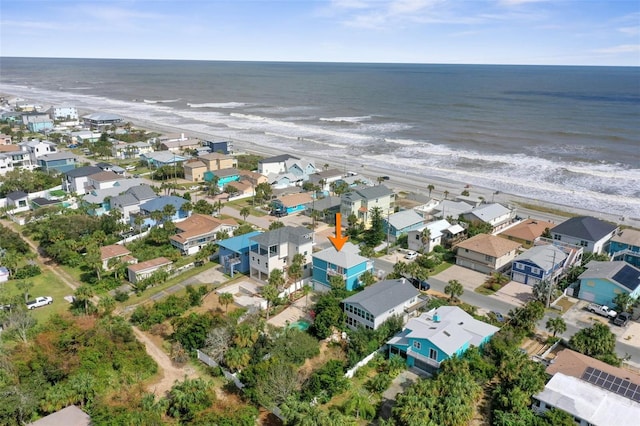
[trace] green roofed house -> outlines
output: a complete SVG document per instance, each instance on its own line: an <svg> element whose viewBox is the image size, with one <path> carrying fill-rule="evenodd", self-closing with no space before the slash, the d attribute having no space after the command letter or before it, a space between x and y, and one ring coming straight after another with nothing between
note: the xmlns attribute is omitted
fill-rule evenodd
<svg viewBox="0 0 640 426"><path fill-rule="evenodd" d="M425 305L427 301L415 287L405 279L400 279L380 281L347 298L342 301L343 308L346 316L346 323L352 330L360 326L369 329L376 329L389 318L393 316L398 316L402 318L404 323L411 316L417 314L419 308Z"/></svg>

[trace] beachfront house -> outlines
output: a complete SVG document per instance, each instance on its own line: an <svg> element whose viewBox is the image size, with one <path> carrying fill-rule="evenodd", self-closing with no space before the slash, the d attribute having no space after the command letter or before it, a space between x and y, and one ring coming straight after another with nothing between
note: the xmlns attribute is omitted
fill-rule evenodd
<svg viewBox="0 0 640 426"><path fill-rule="evenodd" d="M64 105L58 106L52 106L48 111L50 118L55 120L68 121L77 121L79 117L78 115L78 111L76 107Z"/></svg>
<svg viewBox="0 0 640 426"><path fill-rule="evenodd" d="M463 201L444 200L440 201L433 199L425 204L416 207L413 209L423 216L428 220L441 219L458 219L460 215L470 212L474 207L470 204Z"/></svg>
<svg viewBox="0 0 640 426"><path fill-rule="evenodd" d="M403 210L382 218L383 230L385 234L389 237L390 242L395 242L400 236L408 234L411 231L424 228L425 222L424 218L419 214L413 210Z"/></svg>
<svg viewBox="0 0 640 426"><path fill-rule="evenodd" d="M233 145L232 141L212 141L208 140L203 142L203 145L207 147L211 153L221 153L227 155L233 153ZM235 167L234 165L230 167Z"/></svg>
<svg viewBox="0 0 640 426"><path fill-rule="evenodd" d="M306 193L298 193L294 194L282 195L272 202L272 210L276 212L285 212L285 210L287 214L292 214L300 212L304 212L307 204L312 202L312 198L310 194L305 192Z"/></svg>
<svg viewBox="0 0 640 426"><path fill-rule="evenodd" d="M311 255L313 248L313 231L301 226L285 226L280 228L262 233L251 238L252 244L250 250L250 276L258 281L267 282L270 274L275 269L285 270L291 263L295 254L302 254L306 260L303 263L303 278L309 275L309 265L311 262Z"/></svg>
<svg viewBox="0 0 640 426"><path fill-rule="evenodd" d="M374 267L373 261L359 254L359 247L350 242L346 242L339 252L332 246L312 255L313 270L312 275L312 280L316 289L321 288L316 285L324 286L324 289L331 289L330 277L337 276L343 279L345 283L345 288L350 291L362 286L360 279L361 275L366 272L373 273Z"/></svg>
<svg viewBox="0 0 640 426"><path fill-rule="evenodd" d="M606 363L568 349L561 350L545 370L551 377L542 391L533 396L532 410L541 415L552 408L563 411L571 416L576 425L585 426L593 425L606 426L636 425L640 408L640 374L630 370L612 366Z"/></svg>
<svg viewBox="0 0 640 426"><path fill-rule="evenodd" d="M491 225L491 233L493 233L500 229L504 228L513 222L515 215L515 209L506 207L498 203L494 203L490 204L484 204L472 209L470 212L462 214L462 217L467 221L471 223L481 223Z"/></svg>
<svg viewBox="0 0 640 426"><path fill-rule="evenodd" d="M175 224L177 233L169 238L171 244L178 249L184 255L192 255L198 252L203 248L208 245L215 242L219 233L225 233L228 235L232 235L239 225L234 219L219 219L208 215L200 214L193 214L186 219Z"/></svg>
<svg viewBox="0 0 640 426"><path fill-rule="evenodd" d="M602 220L587 216L579 216L571 218L560 224L554 227L550 230L553 240L576 245L583 247L586 252L591 252L599 254L607 250L608 243L615 235L618 229L617 225Z"/></svg>
<svg viewBox="0 0 640 426"><path fill-rule="evenodd" d="M460 266L487 274L498 272L505 272L510 268L511 263L518 253L521 244L516 242L507 240L496 236L485 234L479 234L457 244L454 248L456 251L456 264Z"/></svg>
<svg viewBox="0 0 640 426"><path fill-rule="evenodd" d="M164 257L160 257L128 266L127 271L128 280L134 284L152 276L155 273L162 271L169 272L172 268L172 261Z"/></svg>
<svg viewBox="0 0 640 426"><path fill-rule="evenodd" d="M262 231L254 231L249 233L221 240L217 242L219 250L219 260L224 272L232 277L236 272L244 274L248 274L250 266L249 262L250 248L252 244L251 238L260 235Z"/></svg>
<svg viewBox="0 0 640 426"><path fill-rule="evenodd" d="M83 116L82 119L85 126L90 128L90 129L102 131L107 129L114 125L116 126L120 124L124 121L122 117L115 114L97 112L99 113L94 113Z"/></svg>
<svg viewBox="0 0 640 426"><path fill-rule="evenodd" d="M197 159L204 163L207 169L207 170L211 171L227 169L232 169L237 168L237 159L228 155L223 154L218 152L213 152L198 156Z"/></svg>
<svg viewBox="0 0 640 426"><path fill-rule="evenodd" d="M283 154L277 156L266 158L259 160L258 165L258 173L267 176L272 175L276 175L287 172L286 165L286 161L291 159L298 160L298 157L295 157L288 154Z"/></svg>
<svg viewBox="0 0 640 426"><path fill-rule="evenodd" d="M143 141L138 142L128 143L124 143L120 142L113 145L111 151L112 149L112 156L119 159L128 159L137 158L144 154L148 154L154 152L153 144Z"/></svg>
<svg viewBox="0 0 640 426"><path fill-rule="evenodd" d="M513 226L507 228L503 230L497 235L504 238L521 243L524 248L529 248L533 246L535 241L545 233L555 226L553 223L535 219L527 219Z"/></svg>
<svg viewBox="0 0 640 426"><path fill-rule="evenodd" d="M371 224L371 211L375 208L379 208L383 218L388 217L393 211L393 205L395 198L395 193L384 185L378 185L373 187L357 188L341 196L341 216L346 220L350 215L354 215L367 229Z"/></svg>
<svg viewBox="0 0 640 426"><path fill-rule="evenodd" d="M520 254L513 260L511 278L514 281L533 286L542 281L556 282L560 274L564 271L565 263L568 257L564 251L551 244L546 245L537 245Z"/></svg>
<svg viewBox="0 0 640 426"><path fill-rule="evenodd" d="M160 150L182 153L193 151L197 148L201 146L200 140L187 138L182 135L182 137L178 139L162 141L160 144Z"/></svg>
<svg viewBox="0 0 640 426"><path fill-rule="evenodd" d="M37 159L37 163L40 169L48 173L56 172L59 173L63 173L72 170L76 167L77 159L78 157L74 154L70 152L55 152L55 153L44 155Z"/></svg>
<svg viewBox="0 0 640 426"><path fill-rule="evenodd" d="M577 298L603 305L611 306L615 305L614 300L617 295L625 293L630 295L633 299L637 299L640 295L640 268L637 268L623 261L591 261L586 265L586 269L578 278L580 282Z"/></svg>
<svg viewBox="0 0 640 426"><path fill-rule="evenodd" d="M437 370L442 362L454 356L461 356L471 347L481 347L489 341L499 328L484 322L477 320L457 306L441 306L423 314L416 318L411 318L402 331L387 342L387 346L390 355L399 355L406 359L407 366L416 368L431 373Z"/></svg>
<svg viewBox="0 0 640 426"><path fill-rule="evenodd" d="M609 250L609 254L613 260L623 260L636 267L640 268L640 231L628 228L629 229L618 230L614 236L610 241Z"/></svg>
<svg viewBox="0 0 640 426"><path fill-rule="evenodd" d="M390 280L384 280L371 285L359 292L343 300L342 305L345 315L345 321L348 327L354 330L360 327L375 330L388 319L394 316L400 317L405 324L409 317L418 313L418 309L426 304L426 298L421 298L421 293L410 283L404 278Z"/></svg>

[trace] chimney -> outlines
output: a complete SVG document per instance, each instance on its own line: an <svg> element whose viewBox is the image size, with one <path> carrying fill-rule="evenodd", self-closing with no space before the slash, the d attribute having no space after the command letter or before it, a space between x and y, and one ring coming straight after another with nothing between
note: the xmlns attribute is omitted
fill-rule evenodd
<svg viewBox="0 0 640 426"><path fill-rule="evenodd" d="M406 280L403 276L401 279L401 283L404 284L406 283Z"/></svg>
<svg viewBox="0 0 640 426"><path fill-rule="evenodd" d="M439 323L440 319L439 318L439 314L438 316L437 311L433 316L433 320L435 323Z"/></svg>

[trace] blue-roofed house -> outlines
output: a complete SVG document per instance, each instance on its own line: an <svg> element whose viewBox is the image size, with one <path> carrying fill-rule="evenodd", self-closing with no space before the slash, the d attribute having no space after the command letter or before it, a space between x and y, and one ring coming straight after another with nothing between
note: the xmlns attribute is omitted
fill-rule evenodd
<svg viewBox="0 0 640 426"><path fill-rule="evenodd" d="M330 288L331 286L329 279L333 276L338 276L344 279L347 290L351 291L361 286L360 277L363 273L368 271L373 273L374 266L373 261L360 255L358 246L350 242L346 242L339 252L333 246L312 255L312 261L313 265L312 278L314 285L317 284Z"/></svg>
<svg viewBox="0 0 640 426"><path fill-rule="evenodd" d="M515 210L504 206L498 203L492 203L490 204L483 204L462 215L464 219L472 223L476 222L489 224L492 228L491 233L503 228L512 223L515 217Z"/></svg>
<svg viewBox="0 0 640 426"><path fill-rule="evenodd" d="M39 157L37 161L38 166L44 171L48 173L55 172L64 173L74 169L76 167L77 157L76 155L70 152L58 152L50 154Z"/></svg>
<svg viewBox="0 0 640 426"><path fill-rule="evenodd" d="M439 368L442 362L454 356L460 356L472 346L481 347L489 341L499 328L484 322L477 320L457 306L442 306L422 314L416 318L411 318L402 331L387 342L390 355L395 354L404 357L408 366L417 368L429 372L433 372Z"/></svg>
<svg viewBox="0 0 640 426"><path fill-rule="evenodd" d="M549 230L554 240L576 245L583 247L586 252L591 252L599 254L607 250L607 245L618 229L617 225L587 216L580 216L571 218Z"/></svg>
<svg viewBox="0 0 640 426"><path fill-rule="evenodd" d="M613 299L619 294L624 293L629 294L632 298L637 299L640 294L640 269L633 266L623 261L591 261L586 265L587 269L578 278L580 282L578 298L599 304L610 306L614 305Z"/></svg>
<svg viewBox="0 0 640 426"><path fill-rule="evenodd" d="M640 268L640 231L632 229L624 229L619 231L618 231L610 241L609 248L609 254L613 260L623 260L636 267Z"/></svg>
<svg viewBox="0 0 640 426"><path fill-rule="evenodd" d="M424 228L425 220L422 216L413 210L405 210L392 214L387 217L383 217L383 228L385 235L388 235L391 242L395 242L401 235L407 234L411 231Z"/></svg>
<svg viewBox="0 0 640 426"><path fill-rule="evenodd" d="M375 330L388 319L393 316L399 316L405 323L409 316L413 316L417 313L419 308L426 304L427 298L421 298L421 293L410 283L405 278L390 280L383 280L369 286L342 301L342 305L344 310L347 324L352 330L361 327Z"/></svg>
<svg viewBox="0 0 640 426"><path fill-rule="evenodd" d="M240 173L238 169L232 168L216 170L211 170L204 172L204 182L213 182L217 177L217 185L219 189L223 189L228 184L232 182L238 181L240 178Z"/></svg>
<svg viewBox="0 0 640 426"><path fill-rule="evenodd" d="M219 259L225 273L229 274L232 278L235 272L246 274L249 272L250 265L249 260L249 254L252 243L251 238L252 238L262 233L261 231L254 231L249 233L226 239L217 242L219 249Z"/></svg>
<svg viewBox="0 0 640 426"><path fill-rule="evenodd" d="M532 286L537 284L542 281L548 281L555 282L564 269L564 266L568 256L563 250L551 244L545 245L538 245L531 248L517 256L512 262L512 280L518 282Z"/></svg>
<svg viewBox="0 0 640 426"><path fill-rule="evenodd" d="M159 196L140 205L140 213L144 218L143 227L149 227L157 225L156 221L151 218L151 213L155 211L163 211L166 205L173 205L175 212L173 216L166 219L172 221L188 218L191 212L182 210L182 206L186 203L188 203L188 200L177 196ZM130 218L130 222L133 227L136 215L132 214L131 213Z"/></svg>

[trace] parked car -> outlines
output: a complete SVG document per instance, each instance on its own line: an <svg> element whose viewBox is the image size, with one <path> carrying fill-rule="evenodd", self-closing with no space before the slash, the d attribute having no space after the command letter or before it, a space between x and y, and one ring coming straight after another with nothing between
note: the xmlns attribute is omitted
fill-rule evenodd
<svg viewBox="0 0 640 426"><path fill-rule="evenodd" d="M627 325L630 321L632 317L630 313L626 312L623 312L619 314L614 318L613 322L615 325L623 327Z"/></svg>
<svg viewBox="0 0 640 426"><path fill-rule="evenodd" d="M52 303L53 302L53 298L48 296L43 296L45 297L37 297L36 299L26 302L27 309L31 310L40 307L48 305Z"/></svg>
<svg viewBox="0 0 640 426"><path fill-rule="evenodd" d="M409 260L414 260L416 259L418 255L417 252L413 251L409 251L409 252L405 254L404 259Z"/></svg>
<svg viewBox="0 0 640 426"><path fill-rule="evenodd" d="M505 321L504 317L500 312L496 311L492 311L489 313L489 317L490 317L501 323Z"/></svg>
<svg viewBox="0 0 640 426"><path fill-rule="evenodd" d="M425 280L420 280L416 278L412 277L405 277L413 286L420 290L424 291L428 291L430 288L430 284Z"/></svg>
<svg viewBox="0 0 640 426"><path fill-rule="evenodd" d="M592 303L587 306L587 310L593 313L609 318L615 318L617 314L617 312L605 305L600 305L593 303Z"/></svg>

